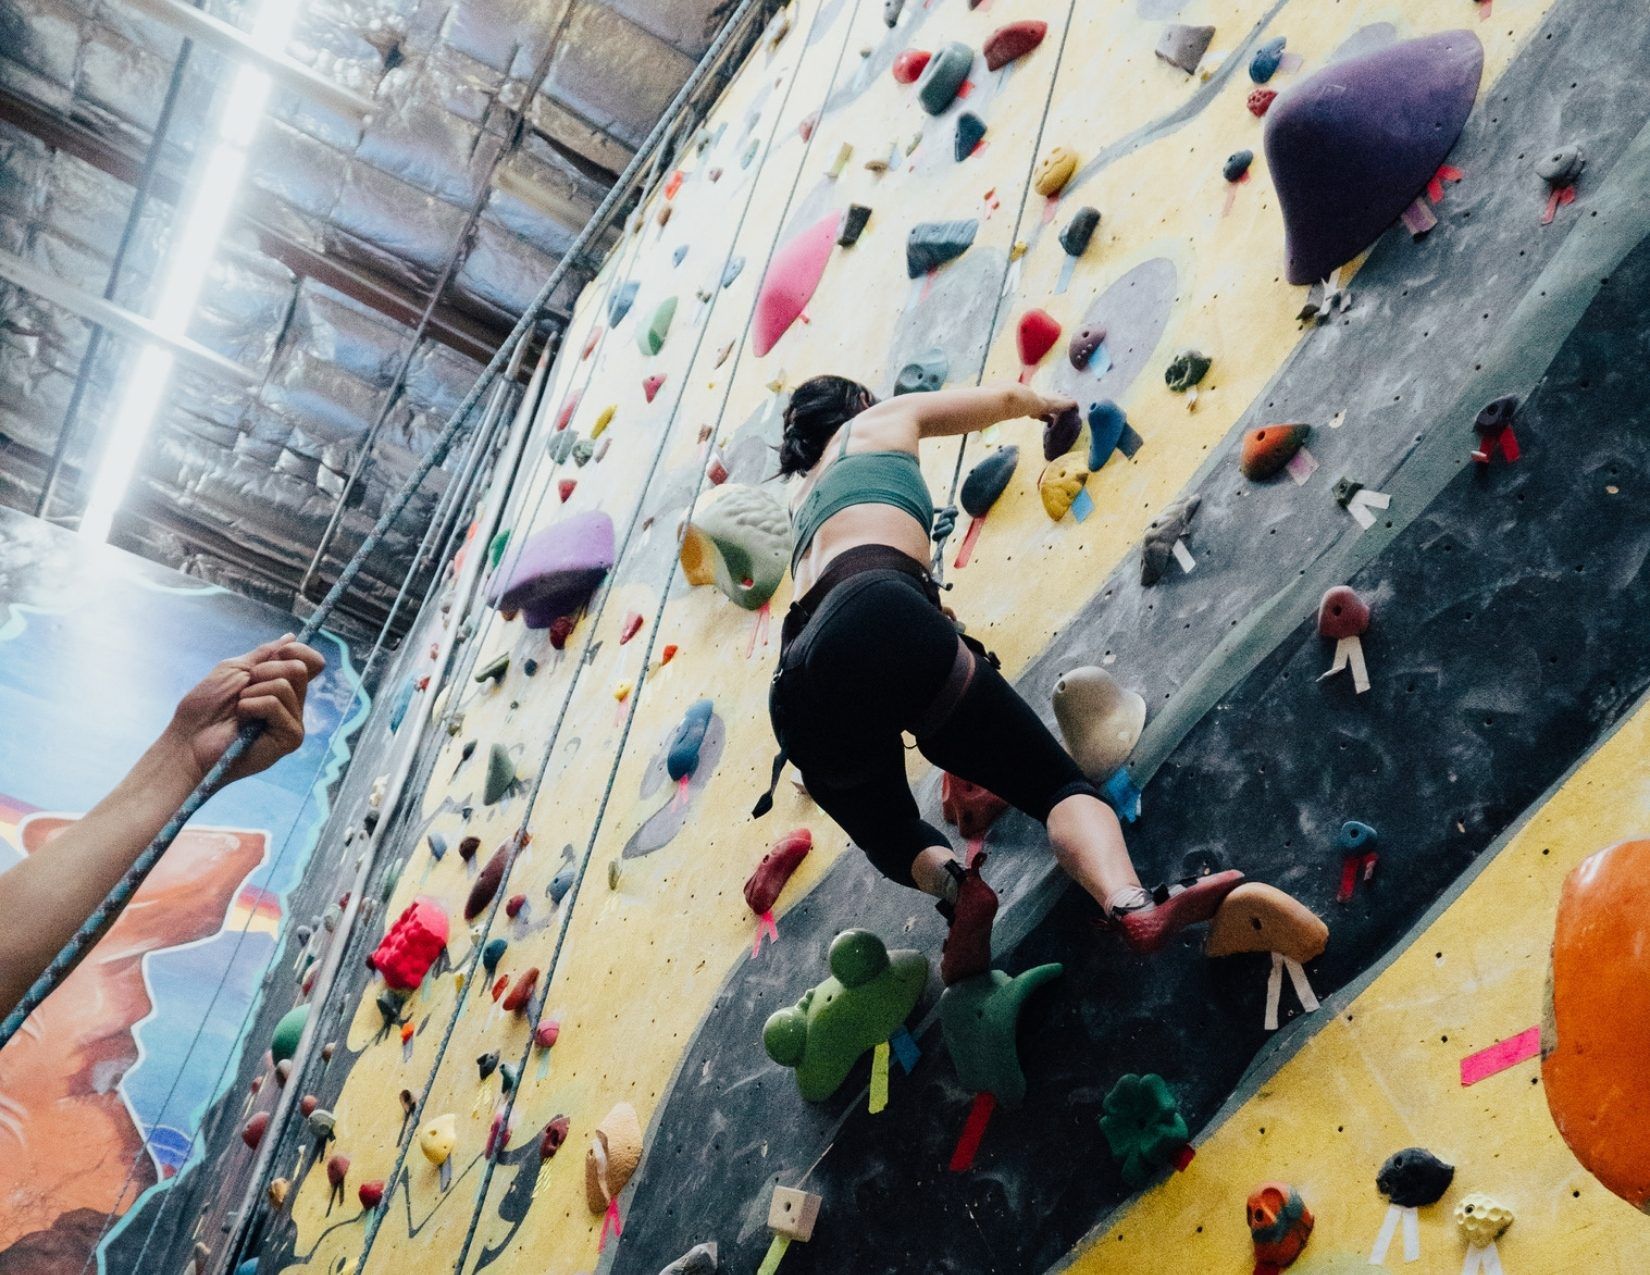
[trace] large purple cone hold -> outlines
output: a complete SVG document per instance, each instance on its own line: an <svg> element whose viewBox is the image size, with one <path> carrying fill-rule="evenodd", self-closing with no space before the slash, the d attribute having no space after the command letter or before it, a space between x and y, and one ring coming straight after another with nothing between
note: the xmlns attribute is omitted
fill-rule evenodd
<svg viewBox="0 0 1650 1275"><path fill-rule="evenodd" d="M560 616L572 614L587 601L614 564L615 548L614 526L608 514L597 510L574 515L530 536L517 552L507 553L489 589L488 603L500 610L520 610L528 629L547 629Z"/></svg>
<svg viewBox="0 0 1650 1275"><path fill-rule="evenodd" d="M1265 145L1268 167L1278 193L1286 231L1287 277L1292 284L1314 284L1372 244L1423 191L1456 142L1475 101L1483 65L1483 46L1471 31L1455 30L1400 43L1328 66L1281 95L1266 116Z"/></svg>

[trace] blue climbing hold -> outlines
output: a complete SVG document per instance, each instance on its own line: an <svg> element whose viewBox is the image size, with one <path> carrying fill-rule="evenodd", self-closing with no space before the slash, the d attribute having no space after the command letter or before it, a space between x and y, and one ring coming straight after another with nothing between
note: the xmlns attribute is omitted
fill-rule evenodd
<svg viewBox="0 0 1650 1275"><path fill-rule="evenodd" d="M615 327L622 322L631 309L639 290L639 281L626 281L616 289L610 301L609 312L609 325Z"/></svg>
<svg viewBox="0 0 1650 1275"><path fill-rule="evenodd" d="M673 253L673 264L679 266L686 256L688 252L689 246L685 243L678 246Z"/></svg>
<svg viewBox="0 0 1650 1275"><path fill-rule="evenodd" d="M1371 826L1356 820L1347 820L1342 825L1338 835L1338 843L1340 850L1348 852L1362 852L1374 846L1378 839L1376 830Z"/></svg>
<svg viewBox="0 0 1650 1275"><path fill-rule="evenodd" d="M1255 84L1265 84L1275 75L1281 63L1287 41L1285 37L1280 36L1266 42L1257 48L1251 59L1249 67L1249 76Z"/></svg>
<svg viewBox="0 0 1650 1275"><path fill-rule="evenodd" d="M707 698L696 702L688 709L676 731L667 753L667 773L672 780L678 781L693 775L697 769L703 744L713 713L713 702Z"/></svg>
<svg viewBox="0 0 1650 1275"><path fill-rule="evenodd" d="M1104 399L1090 405L1087 416L1090 433L1088 468L1091 473L1098 472L1107 462L1117 448L1127 424L1127 418L1120 406L1110 399Z"/></svg>
<svg viewBox="0 0 1650 1275"><path fill-rule="evenodd" d="M431 832L428 836L427 841L432 857L439 861L444 857L448 847L446 839L438 833Z"/></svg>
<svg viewBox="0 0 1650 1275"><path fill-rule="evenodd" d="M958 163L967 159L983 139L987 131L985 123L974 112L963 112L957 118L954 148L954 158Z"/></svg>
<svg viewBox="0 0 1650 1275"><path fill-rule="evenodd" d="M495 972L508 946L507 940L500 938L494 938L487 943L482 952L482 964L489 975Z"/></svg>
<svg viewBox="0 0 1650 1275"><path fill-rule="evenodd" d="M392 711L389 723L389 727L392 734L398 731L408 709L415 689L414 679L408 678L399 689Z"/></svg>
<svg viewBox="0 0 1650 1275"><path fill-rule="evenodd" d="M740 275L746 263L745 257L737 255L732 257L727 261L721 279L721 287L726 288Z"/></svg>
<svg viewBox="0 0 1650 1275"><path fill-rule="evenodd" d="M548 892L553 902L559 904L571 888L574 878L573 867L569 866L558 871L549 884Z"/></svg>
<svg viewBox="0 0 1650 1275"><path fill-rule="evenodd" d="M1224 179L1228 182L1235 182L1243 178L1247 173L1254 159L1253 151L1245 149L1234 153L1225 160L1222 171Z"/></svg>

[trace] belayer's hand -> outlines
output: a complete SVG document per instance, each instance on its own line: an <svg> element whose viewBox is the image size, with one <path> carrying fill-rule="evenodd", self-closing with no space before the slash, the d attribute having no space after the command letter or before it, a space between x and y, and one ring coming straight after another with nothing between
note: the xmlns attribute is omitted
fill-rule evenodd
<svg viewBox="0 0 1650 1275"><path fill-rule="evenodd" d="M163 738L197 784L223 754L244 723L254 721L264 724L257 739L229 770L225 783L260 772L300 747L304 738L303 714L308 682L326 667L321 653L287 635L240 656L222 661L180 701Z"/></svg>

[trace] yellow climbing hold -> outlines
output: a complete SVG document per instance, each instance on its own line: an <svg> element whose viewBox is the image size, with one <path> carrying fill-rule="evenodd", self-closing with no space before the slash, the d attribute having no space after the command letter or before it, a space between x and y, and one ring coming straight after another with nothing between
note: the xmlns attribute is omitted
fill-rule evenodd
<svg viewBox="0 0 1650 1275"><path fill-rule="evenodd" d="M1057 459L1046 466L1039 479L1039 491L1045 511L1052 520L1059 521L1068 513L1089 476L1085 458L1078 453L1072 453Z"/></svg>
<svg viewBox="0 0 1650 1275"><path fill-rule="evenodd" d="M615 700L621 703L627 700L633 689L633 684L629 681L621 681L616 686L613 693Z"/></svg>
<svg viewBox="0 0 1650 1275"><path fill-rule="evenodd" d="M594 421L590 429L589 436L592 440L599 438L612 422L616 412L616 405L610 404L604 408Z"/></svg>
<svg viewBox="0 0 1650 1275"><path fill-rule="evenodd" d="M1012 246L1010 253L1010 261L1018 261L1028 252L1029 246L1025 240L1016 240Z"/></svg>
<svg viewBox="0 0 1650 1275"><path fill-rule="evenodd" d="M890 1047L886 1040L874 1046L868 1109L871 1115L879 1114L887 1107L889 1099L889 1075Z"/></svg>
<svg viewBox="0 0 1650 1275"><path fill-rule="evenodd" d="M439 1167L447 1162L456 1147L456 1117L449 1113L434 1118L422 1126L418 1135L419 1148L430 1163Z"/></svg>
<svg viewBox="0 0 1650 1275"><path fill-rule="evenodd" d="M1074 151L1058 145L1041 162L1035 174L1034 185L1039 194L1051 198L1059 195L1075 173L1079 159Z"/></svg>

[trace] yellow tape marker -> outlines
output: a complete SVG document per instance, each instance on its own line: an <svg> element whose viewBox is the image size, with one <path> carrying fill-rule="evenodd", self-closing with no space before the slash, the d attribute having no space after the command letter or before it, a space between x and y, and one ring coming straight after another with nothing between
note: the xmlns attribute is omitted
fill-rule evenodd
<svg viewBox="0 0 1650 1275"><path fill-rule="evenodd" d="M875 1115L883 1111L888 1106L889 1090L890 1046L886 1040L876 1046L874 1051L869 1103L869 1113Z"/></svg>
<svg viewBox="0 0 1650 1275"><path fill-rule="evenodd" d="M756 1275L774 1275L791 1242L790 1237L782 1234L776 1234L758 1270Z"/></svg>

